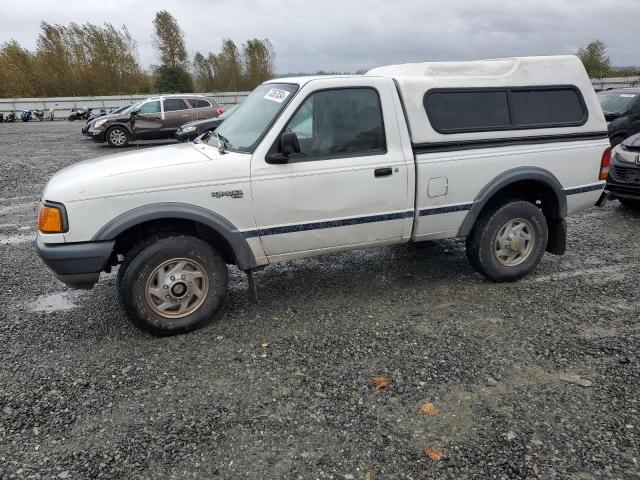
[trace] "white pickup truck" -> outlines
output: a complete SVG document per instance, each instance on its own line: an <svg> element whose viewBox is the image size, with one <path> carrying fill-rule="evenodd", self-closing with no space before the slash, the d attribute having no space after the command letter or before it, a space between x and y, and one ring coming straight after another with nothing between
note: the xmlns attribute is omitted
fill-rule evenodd
<svg viewBox="0 0 640 480"><path fill-rule="evenodd" d="M159 335L193 330L210 319L223 302L227 291L227 264L234 264L248 274L250 287L254 290L252 272L273 262L359 248L465 236L469 262L492 281L513 281L534 270L545 253L564 254L566 238L565 215L596 205L605 185L608 141L605 118L580 60L571 56L502 59L472 62L420 63L376 68L365 75L288 78L265 82L213 133L191 143L129 152L79 163L57 173L49 182L42 196L37 243L40 256L64 284L91 289L101 274L118 264L119 297L134 324Z"/></svg>

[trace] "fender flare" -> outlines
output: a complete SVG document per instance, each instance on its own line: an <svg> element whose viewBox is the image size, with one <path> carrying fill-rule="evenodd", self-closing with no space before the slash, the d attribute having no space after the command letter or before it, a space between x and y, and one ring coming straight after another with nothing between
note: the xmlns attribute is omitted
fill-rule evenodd
<svg viewBox="0 0 640 480"><path fill-rule="evenodd" d="M134 226L148 221L172 218L177 219L191 220L205 225L215 231L228 243L232 250L238 267L242 270L247 271L257 267L256 259L247 241L240 231L226 218L214 212L198 206L175 202L163 202L138 207L123 213L113 219L99 230L91 240L95 242L113 240L121 233Z"/></svg>
<svg viewBox="0 0 640 480"><path fill-rule="evenodd" d="M537 167L518 167L507 171L496 177L483 188L474 200L473 205L466 216L458 232L458 237L465 237L469 235L476 221L489 199L497 192L513 183L524 180L540 182L550 188L556 197L557 209L555 209L553 217L558 219L566 217L567 213L567 203L566 194L561 184L555 176L547 170Z"/></svg>

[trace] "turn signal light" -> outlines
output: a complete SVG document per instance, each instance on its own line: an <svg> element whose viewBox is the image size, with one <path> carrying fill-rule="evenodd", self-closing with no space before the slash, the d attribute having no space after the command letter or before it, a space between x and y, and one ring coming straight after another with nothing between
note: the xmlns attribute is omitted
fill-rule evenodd
<svg viewBox="0 0 640 480"><path fill-rule="evenodd" d="M38 228L41 233L63 233L63 219L61 210L59 208L42 204L40 208L38 220Z"/></svg>
<svg viewBox="0 0 640 480"><path fill-rule="evenodd" d="M611 161L611 147L609 147L603 153L601 162L599 178L601 180L605 180L608 178L610 165Z"/></svg>

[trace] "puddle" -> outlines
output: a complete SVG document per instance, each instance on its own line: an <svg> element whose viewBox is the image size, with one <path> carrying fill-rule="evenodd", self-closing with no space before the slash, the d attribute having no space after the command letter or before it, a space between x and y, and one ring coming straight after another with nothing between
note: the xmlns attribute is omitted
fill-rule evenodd
<svg viewBox="0 0 640 480"><path fill-rule="evenodd" d="M620 266L613 265L598 268L584 269L578 269L571 271L559 272L551 275L541 276L531 280L535 282L545 282L555 280L560 280L583 276L588 276L614 274L621 270Z"/></svg>
<svg viewBox="0 0 640 480"><path fill-rule="evenodd" d="M79 306L75 303L84 292L74 291L64 291L46 295L42 295L38 297L32 302L28 304L28 309L33 312L51 313L61 311L65 311L77 308Z"/></svg>

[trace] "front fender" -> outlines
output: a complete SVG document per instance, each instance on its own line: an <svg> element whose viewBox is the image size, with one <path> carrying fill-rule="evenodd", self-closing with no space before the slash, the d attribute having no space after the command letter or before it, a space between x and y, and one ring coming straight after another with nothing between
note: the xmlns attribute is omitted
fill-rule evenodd
<svg viewBox="0 0 640 480"><path fill-rule="evenodd" d="M152 220L181 219L193 221L204 225L215 231L227 242L234 254L237 266L242 270L247 271L257 267L256 259L247 241L242 234L229 220L214 212L198 206L174 202L166 202L147 205L135 208L119 215L99 230L91 240L97 242L115 240L118 235L132 227Z"/></svg>

